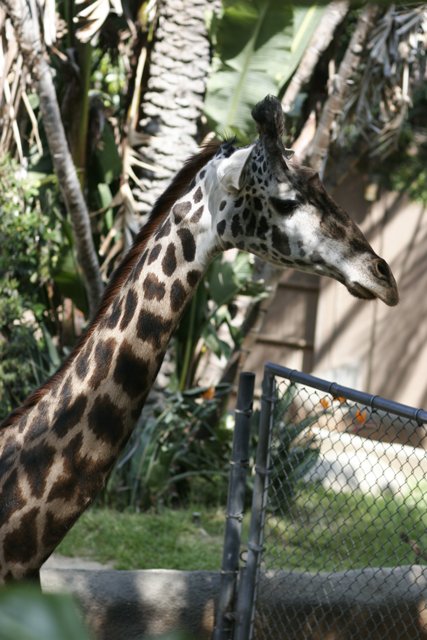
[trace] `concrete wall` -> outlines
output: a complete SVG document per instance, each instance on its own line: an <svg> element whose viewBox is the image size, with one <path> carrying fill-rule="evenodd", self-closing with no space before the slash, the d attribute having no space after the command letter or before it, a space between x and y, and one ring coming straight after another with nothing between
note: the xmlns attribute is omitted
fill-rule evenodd
<svg viewBox="0 0 427 640"><path fill-rule="evenodd" d="M254 640L277 640L285 637L289 640L427 640L427 568L416 565L391 569L372 568L335 573L300 573L287 571L267 572L260 581ZM151 640L174 630L180 630L194 640L210 640L214 622L214 609L219 587L219 574L212 572L186 572L166 570L138 571L82 571L44 569L41 574L43 590L53 592L72 592L80 603L86 620L96 640L142 640L149 636Z"/></svg>

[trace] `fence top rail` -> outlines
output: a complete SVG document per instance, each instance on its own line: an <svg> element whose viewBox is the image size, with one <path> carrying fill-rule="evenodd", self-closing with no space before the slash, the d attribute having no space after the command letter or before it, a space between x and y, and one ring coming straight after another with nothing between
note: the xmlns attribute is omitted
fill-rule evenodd
<svg viewBox="0 0 427 640"><path fill-rule="evenodd" d="M270 362L267 362L264 369L265 373L279 377L285 378L293 382L309 386L321 391L328 393L335 397L344 397L350 400L370 407L374 409L385 411L407 419L416 421L420 425L425 425L427 422L427 411L409 406L386 399L380 396L363 392L328 381L311 375Z"/></svg>

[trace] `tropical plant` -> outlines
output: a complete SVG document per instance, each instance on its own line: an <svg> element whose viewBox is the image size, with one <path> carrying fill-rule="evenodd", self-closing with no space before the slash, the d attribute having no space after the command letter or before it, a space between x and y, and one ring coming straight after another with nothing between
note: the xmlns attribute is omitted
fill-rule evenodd
<svg viewBox="0 0 427 640"><path fill-rule="evenodd" d="M267 94L277 95L286 84L294 72L325 8L314 5L307 7L301 7L276 0L265 0L261 2L253 2L246 0L236 3L231 0L224 0L222 14L212 21L211 34L215 47L213 67L208 83L205 104L205 112L214 131L230 131L242 140L247 141L254 136L254 122L251 116L251 108Z"/></svg>
<svg viewBox="0 0 427 640"><path fill-rule="evenodd" d="M55 284L52 273L59 269L61 251L66 249L63 243L60 223L55 217L43 213L37 186L27 179L24 183L19 166L5 158L0 164L0 209L2 213L0 232L0 244L2 248L0 255L0 416L3 417L18 404L58 366L60 361L57 348L51 337L57 330L57 319L54 308Z"/></svg>
<svg viewBox="0 0 427 640"><path fill-rule="evenodd" d="M276 401L274 405L274 423L270 465L271 469L270 484L271 500L270 505L273 510L284 514L289 511L297 494L298 486L316 463L320 455L320 448L317 444L314 436L310 433L310 429L320 418L328 412L325 408L318 412L297 420L295 418L295 403L298 392L296 385L292 383L286 387L284 394L280 396L280 386L276 392Z"/></svg>
<svg viewBox="0 0 427 640"><path fill-rule="evenodd" d="M170 393L166 391L161 406L154 407L149 416L141 420L134 431L126 450L113 471L100 501L121 509L128 508L138 511L163 505L178 506L195 501L207 504L219 505L226 495L226 481L231 444L231 433L225 421L216 419L212 427L212 415L216 415L221 396L229 392L229 387L223 386L215 388L208 387Z"/></svg>

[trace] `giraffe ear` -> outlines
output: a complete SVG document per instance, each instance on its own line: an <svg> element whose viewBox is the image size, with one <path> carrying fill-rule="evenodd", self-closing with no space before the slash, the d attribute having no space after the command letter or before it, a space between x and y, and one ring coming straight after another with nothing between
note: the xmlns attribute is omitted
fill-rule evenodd
<svg viewBox="0 0 427 640"><path fill-rule="evenodd" d="M218 168L217 174L220 182L227 191L239 191L243 186L242 174L253 148L253 144L250 147L236 150L230 157L224 159L220 164Z"/></svg>

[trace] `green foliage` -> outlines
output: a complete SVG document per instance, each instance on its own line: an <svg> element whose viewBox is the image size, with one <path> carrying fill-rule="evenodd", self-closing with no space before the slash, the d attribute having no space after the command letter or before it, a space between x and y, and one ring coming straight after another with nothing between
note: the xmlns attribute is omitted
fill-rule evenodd
<svg viewBox="0 0 427 640"><path fill-rule="evenodd" d="M217 570L221 563L223 541L224 515L222 511L212 507L208 508L200 503L194 503L187 509L161 509L157 512L150 510L142 514L125 512L119 514L114 510L94 508L84 513L64 539L58 548L58 552L65 555L86 557L105 563L112 563L115 569L142 569L165 568L183 570ZM192 515L197 512L197 519Z"/></svg>
<svg viewBox="0 0 427 640"><path fill-rule="evenodd" d="M223 12L220 18L214 19L211 28L211 36L215 45L215 54L212 73L208 82L205 104L205 112L214 130L229 129L239 138L246 141L254 134L254 123L250 115L252 107L267 94L277 95L291 77L318 22L324 9L315 5L297 8L280 0L241 0L237 2L230 0L223 0Z"/></svg>
<svg viewBox="0 0 427 640"><path fill-rule="evenodd" d="M0 255L0 419L6 415L57 366L59 361L47 327L52 322L46 308L49 304L49 288L52 284L50 274L57 264L60 239L59 225L42 211L35 186L20 176L16 165L5 158L0 165L0 209L2 213L0 221L0 245L2 249Z"/></svg>
<svg viewBox="0 0 427 640"><path fill-rule="evenodd" d="M0 640L89 640L89 634L85 627L75 604L70 596L54 594L42 594L38 589L27 586L4 589L0 594Z"/></svg>

